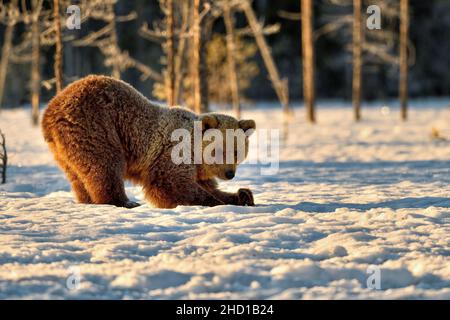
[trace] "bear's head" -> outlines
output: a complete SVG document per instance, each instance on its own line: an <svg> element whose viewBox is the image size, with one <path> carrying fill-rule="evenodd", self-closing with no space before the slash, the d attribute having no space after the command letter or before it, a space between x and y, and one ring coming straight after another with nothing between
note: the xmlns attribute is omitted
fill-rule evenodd
<svg viewBox="0 0 450 320"><path fill-rule="evenodd" d="M230 180L234 178L237 167L240 163L244 161L248 154L249 137L254 131L256 126L254 120L238 120L230 116L221 114L209 113L200 116L202 126L203 142L203 161L201 173L203 179L218 178L224 180Z"/></svg>

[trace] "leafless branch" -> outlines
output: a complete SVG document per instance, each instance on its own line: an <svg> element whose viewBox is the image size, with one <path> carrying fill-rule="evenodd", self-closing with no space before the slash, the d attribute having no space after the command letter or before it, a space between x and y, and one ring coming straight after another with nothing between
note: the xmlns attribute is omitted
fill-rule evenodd
<svg viewBox="0 0 450 320"><path fill-rule="evenodd" d="M0 136L1 140L0 142L1 148L0 152L1 168L1 182L2 184L6 183L6 175L7 171L8 157L6 147L6 139L4 134L0 129Z"/></svg>

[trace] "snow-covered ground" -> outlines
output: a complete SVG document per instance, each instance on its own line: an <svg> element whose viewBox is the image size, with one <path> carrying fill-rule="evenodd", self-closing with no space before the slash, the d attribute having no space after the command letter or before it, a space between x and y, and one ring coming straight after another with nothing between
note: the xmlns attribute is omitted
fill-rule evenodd
<svg viewBox="0 0 450 320"><path fill-rule="evenodd" d="M107 206L82 205L75 203L68 183L48 152L39 130L30 126L29 110L1 111L0 127L6 134L10 159L7 184L0 186L0 298L97 298L202 299L206 298L261 299L429 298L450 299L450 109L443 106L436 108L412 108L409 122L401 124L397 110L372 106L363 112L365 120L358 124L353 123L350 107L323 105L318 108L318 123L315 127L305 123L303 110L298 109L287 139L280 148L280 169L277 175L262 176L258 166L248 164L240 167L236 180L222 184L227 188L249 187L254 191L257 207L182 207L172 210L159 210L146 205L130 210ZM267 108L245 111L244 116L256 119L258 128L282 128L280 110ZM128 186L127 191L131 198L144 203L139 187ZM374 285L379 270L381 290L368 289L367 280ZM430 138L433 127L448 141Z"/></svg>

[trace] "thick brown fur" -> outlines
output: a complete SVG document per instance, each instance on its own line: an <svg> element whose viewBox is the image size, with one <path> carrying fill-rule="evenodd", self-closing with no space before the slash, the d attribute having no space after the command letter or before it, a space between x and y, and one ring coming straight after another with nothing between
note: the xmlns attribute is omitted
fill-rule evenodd
<svg viewBox="0 0 450 320"><path fill-rule="evenodd" d="M254 205L253 196L249 189L241 189L236 193L226 193L219 190L215 178L224 178L227 171L235 171L237 164L227 165L185 164L175 165L171 158L171 151L176 143L171 141L171 134L176 129L183 128L193 132L194 121L201 121L205 126L221 130L241 128L245 130L254 129L255 125L253 120L237 120L229 116L218 114L197 115L183 108L165 108L152 103L132 87L124 82L106 76L89 76L71 84L51 100L43 116L42 127L44 137L58 164L65 172L71 184L78 201L82 203L109 204L130 208L139 205L128 200L124 187L124 180L129 180L136 184L142 185L148 201L161 208L173 208L179 205L198 205L213 206L225 204L244 205Z"/></svg>

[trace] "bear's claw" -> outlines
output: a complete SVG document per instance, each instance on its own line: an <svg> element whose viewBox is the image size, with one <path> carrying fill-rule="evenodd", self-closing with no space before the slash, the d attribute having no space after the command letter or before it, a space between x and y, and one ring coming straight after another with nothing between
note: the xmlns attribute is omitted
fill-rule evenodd
<svg viewBox="0 0 450 320"><path fill-rule="evenodd" d="M131 201L128 201L124 203L123 207L130 209L141 206L141 204Z"/></svg>
<svg viewBox="0 0 450 320"><path fill-rule="evenodd" d="M245 206L255 206L253 195L250 189L239 189L238 192L238 205Z"/></svg>

